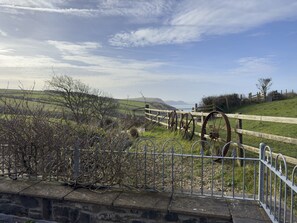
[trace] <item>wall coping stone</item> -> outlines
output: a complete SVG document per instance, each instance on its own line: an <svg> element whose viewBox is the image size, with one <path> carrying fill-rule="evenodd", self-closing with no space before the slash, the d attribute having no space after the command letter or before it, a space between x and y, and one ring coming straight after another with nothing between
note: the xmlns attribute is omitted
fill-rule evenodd
<svg viewBox="0 0 297 223"><path fill-rule="evenodd" d="M19 192L20 195L37 197L41 198L45 198L52 199L61 200L67 195L74 190L74 189L68 186L64 186L60 184L62 183L56 182L50 182L40 181L40 182L29 187Z"/></svg>
<svg viewBox="0 0 297 223"><path fill-rule="evenodd" d="M111 191L107 190L99 191L100 190L95 191L87 189L81 188L74 190L70 193L65 196L64 200L73 202L88 203L100 205L111 206L113 205L113 203L120 194L122 192L116 191Z"/></svg>
<svg viewBox="0 0 297 223"><path fill-rule="evenodd" d="M2 179L0 177L0 193L14 194L18 194L22 191L30 187L35 184L39 183L40 181L41 180L36 181L30 180L31 181L25 180L20 180Z"/></svg>
<svg viewBox="0 0 297 223"><path fill-rule="evenodd" d="M193 196L187 195L174 195L171 203L169 209L170 212L178 213L186 215L201 216L206 216L204 217L211 216L216 218L225 219L231 219L231 215L225 198L213 198L191 195Z"/></svg>
<svg viewBox="0 0 297 223"><path fill-rule="evenodd" d="M170 194L166 193L148 192L124 192L119 195L119 197L114 201L113 205L116 207L132 209L150 210L163 212L167 212L170 202Z"/></svg>

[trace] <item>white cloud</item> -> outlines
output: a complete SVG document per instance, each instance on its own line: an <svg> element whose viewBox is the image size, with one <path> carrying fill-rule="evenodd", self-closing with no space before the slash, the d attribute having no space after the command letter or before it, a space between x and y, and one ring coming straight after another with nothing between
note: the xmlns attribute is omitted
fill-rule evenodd
<svg viewBox="0 0 297 223"><path fill-rule="evenodd" d="M39 7L54 8L55 6L63 3L63 0L36 0L32 1L32 0L27 1L21 0L0 0L0 4L3 5L19 6L28 7Z"/></svg>
<svg viewBox="0 0 297 223"><path fill-rule="evenodd" d="M155 29L157 28L152 28L142 29L128 33L119 33L112 37L109 41L110 44L114 46L120 46L124 47L135 46L142 46L158 44L162 44L181 43L198 40L201 35L198 30L192 29L187 28L189 27L178 26L173 27L166 27Z"/></svg>
<svg viewBox="0 0 297 223"><path fill-rule="evenodd" d="M149 0L151 1L144 0L137 0L139 1L131 0L124 0L126 1L118 0L100 0L102 1L98 1L98 10L107 15L119 15L124 16L122 15L137 17L158 16L163 15L170 12L176 3L174 0L167 1L165 0Z"/></svg>
<svg viewBox="0 0 297 223"><path fill-rule="evenodd" d="M236 61L238 65L238 67L233 70L229 73L241 76L245 75L248 76L255 75L253 76L264 75L268 75L276 70L276 66L273 61L272 58L274 57L270 56L266 56L268 57L250 57L240 58L240 59Z"/></svg>
<svg viewBox="0 0 297 223"><path fill-rule="evenodd" d="M51 8L33 7L26 6L8 5L0 5L0 8L4 10L4 12L7 12L15 14L19 14L20 12L27 11L39 12L56 13L66 14L84 16L91 16L97 10L89 9L84 9L66 8Z"/></svg>
<svg viewBox="0 0 297 223"><path fill-rule="evenodd" d="M234 0L230 1L212 0L214 1L194 0L187 0L180 3L175 9L171 16L165 18L161 27L154 28L141 28L135 31L120 33L114 35L110 40L110 44L117 46L140 46L188 42L201 40L201 37L208 35L220 35L241 32L264 24L276 21L280 21L297 17L297 2L292 0L284 2L280 0L261 0L240 1Z"/></svg>
<svg viewBox="0 0 297 223"><path fill-rule="evenodd" d="M33 1L13 0L0 0L0 8L6 12L15 13L21 13L24 11L29 11L42 12L55 13L68 14L80 16L127 16L136 18L140 19L145 16L147 20L149 17L162 16L170 11L174 5L175 1L159 0L153 0L149 1L145 0L124 0L126 1L118 0L100 0L94 1L90 0L80 1L70 1L56 0L52 1L42 0Z"/></svg>
<svg viewBox="0 0 297 223"><path fill-rule="evenodd" d="M9 35L7 33L0 29L0 36L7 37Z"/></svg>
<svg viewBox="0 0 297 223"><path fill-rule="evenodd" d="M24 68L24 67L28 68L32 68L32 69L40 67L53 67L51 66L60 67L67 67L71 65L64 63L63 63L50 57L42 55L31 56L27 56L7 55L1 55L0 53L0 60L1 62L0 67L13 68Z"/></svg>
<svg viewBox="0 0 297 223"><path fill-rule="evenodd" d="M74 43L63 41L57 41L49 40L48 43L54 46L62 52L65 53L78 54L82 54L86 53L90 50L93 50L102 47L100 43L92 42L88 42Z"/></svg>
<svg viewBox="0 0 297 223"><path fill-rule="evenodd" d="M100 56L96 50L101 50L101 45L94 42L85 42L77 43L62 41L49 40L42 44L35 44L37 48L46 48L49 54L45 55L32 53L29 48L23 48L21 41L18 45L8 45L15 49L7 48L0 48L0 78L4 82L12 79L4 74L11 73L14 80L20 80L22 83L26 79L35 79L39 82L37 86L42 86L42 81L46 80L48 76L53 74L53 72L71 75L84 81L92 86L97 87L99 83L103 88L112 87L121 87L130 86L139 83L150 83L170 79L170 75L161 75L152 70L162 67L164 63L156 61L144 61L133 59L123 59L115 57ZM34 41L29 42L24 42L24 44L29 44L34 45Z"/></svg>

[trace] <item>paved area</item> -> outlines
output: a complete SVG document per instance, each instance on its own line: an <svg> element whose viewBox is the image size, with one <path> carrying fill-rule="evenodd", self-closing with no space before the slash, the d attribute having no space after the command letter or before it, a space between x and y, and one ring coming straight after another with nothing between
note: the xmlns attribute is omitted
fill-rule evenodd
<svg viewBox="0 0 297 223"><path fill-rule="evenodd" d="M43 198L85 203L96 204L118 208L159 211L165 213L175 213L190 216L209 217L213 218L224 219L228 222L242 223L249 222L271 222L265 212L256 201L249 201L233 200L221 198L193 196L177 194L172 196L168 193L123 191L119 190L115 190L93 191L81 188L75 190L70 187L62 185L58 183L37 181L7 180L0 179L0 194L15 194Z"/></svg>

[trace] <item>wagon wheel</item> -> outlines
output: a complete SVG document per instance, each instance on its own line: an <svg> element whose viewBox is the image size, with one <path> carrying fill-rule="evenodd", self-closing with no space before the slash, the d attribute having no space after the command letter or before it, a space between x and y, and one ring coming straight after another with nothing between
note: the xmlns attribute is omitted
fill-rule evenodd
<svg viewBox="0 0 297 223"><path fill-rule="evenodd" d="M184 132L183 133L183 138L186 139L191 140L193 138L195 129L195 124L194 119L191 113L186 113L182 115L180 123L180 131Z"/></svg>
<svg viewBox="0 0 297 223"><path fill-rule="evenodd" d="M231 129L229 121L227 116L222 112L216 111L212 111L214 112L209 113L205 119L202 126L201 131L201 140L204 140L209 141L212 146L213 150L216 154L212 154L215 155L221 155L221 151L225 144L231 141ZM225 146L223 157L224 156L225 156L229 148L230 144L229 144Z"/></svg>
<svg viewBox="0 0 297 223"><path fill-rule="evenodd" d="M171 112L169 116L169 126L168 126L171 131L176 131L177 129L178 123L178 119L176 111L175 110Z"/></svg>

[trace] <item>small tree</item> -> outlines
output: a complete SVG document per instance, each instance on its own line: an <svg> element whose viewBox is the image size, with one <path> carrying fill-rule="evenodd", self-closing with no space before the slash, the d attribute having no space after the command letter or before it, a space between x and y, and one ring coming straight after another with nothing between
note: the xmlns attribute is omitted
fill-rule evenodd
<svg viewBox="0 0 297 223"><path fill-rule="evenodd" d="M107 96L101 91L93 89L79 80L76 80L66 75L59 76L54 76L51 80L47 82L49 87L56 96L54 97L56 102L62 107L67 108L70 113L75 121L79 124L83 123L87 123L94 119L102 123L103 119L107 116L115 113L118 103L115 99Z"/></svg>
<svg viewBox="0 0 297 223"><path fill-rule="evenodd" d="M258 80L258 84L256 84L257 87L263 95L264 96L264 100L266 100L267 93L270 88L272 84L272 78L261 78L259 79Z"/></svg>

